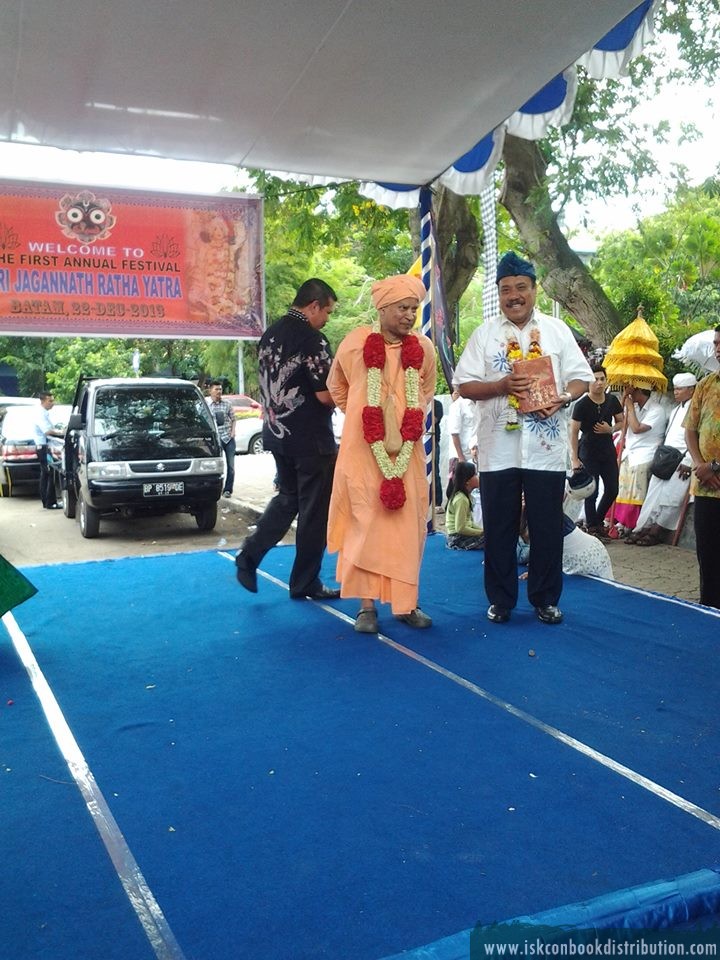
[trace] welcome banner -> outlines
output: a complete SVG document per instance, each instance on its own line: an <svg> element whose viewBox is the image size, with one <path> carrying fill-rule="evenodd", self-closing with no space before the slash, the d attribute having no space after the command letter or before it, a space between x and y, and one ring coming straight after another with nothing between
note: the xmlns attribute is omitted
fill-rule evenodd
<svg viewBox="0 0 720 960"><path fill-rule="evenodd" d="M262 199L240 195L191 196L58 184L37 184L0 180L0 334L81 335L126 337L259 339L264 329Z"/></svg>

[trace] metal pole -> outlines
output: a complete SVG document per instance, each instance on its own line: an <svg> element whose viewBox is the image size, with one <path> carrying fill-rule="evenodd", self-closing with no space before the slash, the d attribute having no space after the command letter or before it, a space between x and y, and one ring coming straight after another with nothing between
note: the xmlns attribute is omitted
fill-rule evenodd
<svg viewBox="0 0 720 960"><path fill-rule="evenodd" d="M241 338L238 342L238 381L237 394L245 394L244 373L243 359L244 357L244 342Z"/></svg>

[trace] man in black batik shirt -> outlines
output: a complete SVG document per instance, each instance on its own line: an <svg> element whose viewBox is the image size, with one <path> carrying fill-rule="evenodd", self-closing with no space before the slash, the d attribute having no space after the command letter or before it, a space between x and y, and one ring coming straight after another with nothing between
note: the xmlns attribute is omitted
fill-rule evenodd
<svg viewBox="0 0 720 960"><path fill-rule="evenodd" d="M326 543L327 518L337 449L332 428L333 401L327 389L326 382L332 359L329 343L321 331L335 308L337 297L331 286L314 277L301 285L287 314L270 327L260 340L258 357L261 398L264 413L263 430L264 449L272 453L276 463L278 494L272 498L258 522L255 532L245 540L235 560L238 581L251 592L257 592L257 568L267 552L283 538L297 516L296 555L289 582L291 598L333 599L339 597L339 590L324 586L318 576Z"/></svg>

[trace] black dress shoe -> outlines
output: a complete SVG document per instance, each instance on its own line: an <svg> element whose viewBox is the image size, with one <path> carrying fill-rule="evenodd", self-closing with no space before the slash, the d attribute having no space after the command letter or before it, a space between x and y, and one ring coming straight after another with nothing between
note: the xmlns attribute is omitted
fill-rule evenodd
<svg viewBox="0 0 720 960"><path fill-rule="evenodd" d="M487 611L487 619L495 623L504 623L510 620L510 610L495 604L492 604Z"/></svg>
<svg viewBox="0 0 720 960"><path fill-rule="evenodd" d="M303 599L307 598L317 600L327 600L338 599L340 596L340 589L336 588L330 588L321 584L318 588L306 594L291 594L291 599Z"/></svg>
<svg viewBox="0 0 720 960"><path fill-rule="evenodd" d="M563 619L563 615L559 608L552 605L541 607L536 607L536 613L537 617L541 622L552 625L561 623Z"/></svg>
<svg viewBox="0 0 720 960"><path fill-rule="evenodd" d="M255 564L244 554L240 551L235 558L236 572L237 580L244 588L253 593L257 593L257 577Z"/></svg>

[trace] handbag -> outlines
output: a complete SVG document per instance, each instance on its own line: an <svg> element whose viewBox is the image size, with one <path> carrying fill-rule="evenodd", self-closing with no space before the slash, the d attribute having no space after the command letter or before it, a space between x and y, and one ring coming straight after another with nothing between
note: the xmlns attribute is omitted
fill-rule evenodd
<svg viewBox="0 0 720 960"><path fill-rule="evenodd" d="M651 465L651 473L655 476L662 480L668 480L673 476L685 454L673 446L662 444L656 448Z"/></svg>

